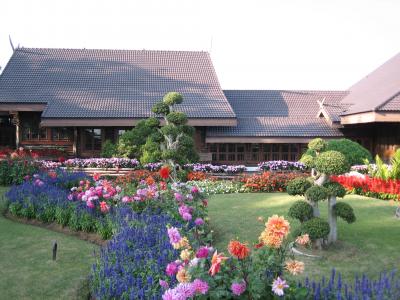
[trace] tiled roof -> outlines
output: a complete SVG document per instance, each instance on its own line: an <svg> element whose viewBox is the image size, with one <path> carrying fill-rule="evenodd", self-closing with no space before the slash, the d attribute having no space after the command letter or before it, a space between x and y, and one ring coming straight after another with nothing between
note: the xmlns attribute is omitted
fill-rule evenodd
<svg viewBox="0 0 400 300"><path fill-rule="evenodd" d="M225 136L290 137L331 137L342 136L340 130L329 125L326 119L322 117L317 117L320 107L317 101L321 101L325 98L324 104L332 108L340 105L340 101L346 94L346 92L338 91L301 91L257 90L225 90L224 92L236 114L238 119L238 127L219 127L207 129L207 136L213 137L220 136ZM334 118L339 118L336 114Z"/></svg>
<svg viewBox="0 0 400 300"><path fill-rule="evenodd" d="M399 111L400 109L400 93L398 94L378 108L379 111Z"/></svg>
<svg viewBox="0 0 400 300"><path fill-rule="evenodd" d="M384 106L389 100L400 92L400 53L399 53L367 76L349 88L349 94L342 101L343 103L352 104L350 108L342 115L346 115L365 112L380 110L380 106ZM399 106L393 108L396 110L400 110Z"/></svg>
<svg viewBox="0 0 400 300"><path fill-rule="evenodd" d="M187 51L112 50L19 48L15 52L0 77L0 103L47 103L47 109L42 113L42 118L143 118L151 115L150 110L153 104L161 99L166 92L175 91L184 95L184 103L176 108L188 114L188 118L235 118L235 114L229 104L221 88L209 55L205 52Z"/></svg>

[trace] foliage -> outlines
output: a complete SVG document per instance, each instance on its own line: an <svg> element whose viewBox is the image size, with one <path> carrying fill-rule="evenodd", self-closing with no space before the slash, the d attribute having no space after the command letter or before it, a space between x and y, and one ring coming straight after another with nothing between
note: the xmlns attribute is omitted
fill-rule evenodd
<svg viewBox="0 0 400 300"><path fill-rule="evenodd" d="M298 177L288 182L287 187L287 193L290 195L304 195L308 188L309 189L311 186L311 181L304 177Z"/></svg>
<svg viewBox="0 0 400 300"><path fill-rule="evenodd" d="M371 168L371 173L372 177L378 178L386 180L389 179L400 179L400 149L397 149L394 155L391 159L390 161L390 165L386 165L378 155L376 155L375 160L375 164L374 168Z"/></svg>
<svg viewBox="0 0 400 300"><path fill-rule="evenodd" d="M356 221L356 217L354 213L353 208L348 204L344 202L339 202L335 204L334 209L336 215L340 217L348 223L353 223Z"/></svg>
<svg viewBox="0 0 400 300"><path fill-rule="evenodd" d="M159 125L159 120L156 118L147 118L149 119L139 121L134 128L123 133L119 138L117 145L117 156L131 158L139 158L143 155L143 150L142 148L146 141L148 137L156 132Z"/></svg>
<svg viewBox="0 0 400 300"><path fill-rule="evenodd" d="M163 98L163 103L164 103L169 106L172 106L176 104L180 104L183 102L183 98L182 95L176 92L170 92L166 94L165 94Z"/></svg>
<svg viewBox="0 0 400 300"><path fill-rule="evenodd" d="M38 166L33 161L25 160L4 160L0 162L0 184L5 186L13 184L19 184L24 181L24 177L32 175L38 171Z"/></svg>
<svg viewBox="0 0 400 300"><path fill-rule="evenodd" d="M312 207L308 202L299 200L294 203L293 204L290 208L288 214L291 217L297 219L302 223L308 220L313 218L313 209Z"/></svg>
<svg viewBox="0 0 400 300"><path fill-rule="evenodd" d="M305 193L307 200L314 202L322 201L327 199L328 197L328 191L325 187L316 185L314 185L309 188Z"/></svg>
<svg viewBox="0 0 400 300"><path fill-rule="evenodd" d="M309 154L303 154L300 160L300 162L304 164L307 168L313 168L315 165L315 161L314 163L315 157Z"/></svg>
<svg viewBox="0 0 400 300"><path fill-rule="evenodd" d="M365 148L356 142L343 138L344 139L331 140L327 143L326 152L331 150L341 152L346 158L346 159L350 165L355 165L364 163L365 160L371 161L372 159L371 153Z"/></svg>
<svg viewBox="0 0 400 300"><path fill-rule="evenodd" d="M332 176L330 180L337 182L343 186L347 191L347 192L370 197L378 198L384 200L400 200L400 179L394 180L392 179L386 180L378 178L372 178L368 176L353 176L341 175L339 176Z"/></svg>
<svg viewBox="0 0 400 300"><path fill-rule="evenodd" d="M303 223L301 229L302 227L302 232L305 234L309 234L309 236L312 240L316 240L318 239L327 237L330 231L330 228L328 222L318 217L315 217Z"/></svg>
<svg viewBox="0 0 400 300"><path fill-rule="evenodd" d="M332 181L328 182L327 182L322 186L325 187L327 189L329 197L330 196L338 197L342 198L346 195L346 191L344 187L340 184L336 182Z"/></svg>
<svg viewBox="0 0 400 300"><path fill-rule="evenodd" d="M318 153L319 152L325 151L327 144L323 139L319 138L316 138L312 140L308 143L308 149L310 149L310 150Z"/></svg>
<svg viewBox="0 0 400 300"><path fill-rule="evenodd" d="M317 171L330 175L337 175L342 174L346 172L350 169L350 166L346 159L346 157L341 153L337 151L326 151L317 156L315 160L315 167Z"/></svg>
<svg viewBox="0 0 400 300"><path fill-rule="evenodd" d="M115 156L117 153L117 146L110 140L106 140L104 144L102 144L102 149L100 155L103 158L109 158Z"/></svg>

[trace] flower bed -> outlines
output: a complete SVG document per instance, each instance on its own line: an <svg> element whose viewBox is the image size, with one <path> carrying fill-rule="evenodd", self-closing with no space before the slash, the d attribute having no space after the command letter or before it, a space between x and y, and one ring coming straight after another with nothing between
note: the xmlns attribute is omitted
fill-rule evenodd
<svg viewBox="0 0 400 300"><path fill-rule="evenodd" d="M332 176L331 179L339 183L350 193L354 193L360 195L377 198L385 200L400 200L400 180L396 180L390 179L386 180L378 178L372 178L368 176L355 176L342 175L338 176Z"/></svg>
<svg viewBox="0 0 400 300"><path fill-rule="evenodd" d="M267 161L259 163L258 166L259 169L265 171L282 171L291 170L291 171L295 170L299 171L303 171L307 170L307 168L303 163L299 162L293 162L287 161L280 160L276 161Z"/></svg>
<svg viewBox="0 0 400 300"><path fill-rule="evenodd" d="M286 189L288 182L295 178L300 177L307 177L307 174L303 173L294 173L296 172L286 173L265 172L260 175L256 174L248 177L244 177L240 180L244 183L243 188L245 192L282 192L286 191Z"/></svg>
<svg viewBox="0 0 400 300"><path fill-rule="evenodd" d="M72 159L69 159L64 162L65 167L80 168L137 168L139 165L139 161L135 159L121 158L93 158L85 159L76 158Z"/></svg>
<svg viewBox="0 0 400 300"><path fill-rule="evenodd" d="M194 164L185 164L183 168L194 172L218 173L221 173L236 174L244 172L247 168L243 165L219 165L205 164L198 163Z"/></svg>

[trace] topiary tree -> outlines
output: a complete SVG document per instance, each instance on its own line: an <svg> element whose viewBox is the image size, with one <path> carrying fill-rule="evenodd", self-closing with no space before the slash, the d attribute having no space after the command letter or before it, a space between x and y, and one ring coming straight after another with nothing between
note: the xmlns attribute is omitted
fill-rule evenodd
<svg viewBox="0 0 400 300"><path fill-rule="evenodd" d="M186 114L178 111L174 111L174 106L183 102L183 98L181 94L174 92L168 92L163 98L163 100L155 104L152 109L152 112L163 117L165 124L158 130L162 137L161 141L159 142L160 148L160 155L162 160L171 165L173 178L176 180L176 168L188 162L193 162L198 160L198 155L195 149L194 141L192 137L194 133L194 127L186 125L188 120ZM148 161L155 152L154 144L158 142L154 141L147 141L143 151L144 159Z"/></svg>
<svg viewBox="0 0 400 300"><path fill-rule="evenodd" d="M305 181L301 182L299 180L290 182L288 185L291 194L300 195L304 194L306 199L313 209L313 214L314 218L319 218L320 214L318 203L321 201L328 200L328 226L324 225L324 233L327 226L329 230L327 236L328 243L333 243L337 241L337 218L339 210L342 216L346 215L347 220L352 220L350 211L346 209L346 214L341 212L344 210L342 203L339 205L339 209L335 209L337 202L336 197L344 197L346 192L340 184L329 181L330 176L342 174L350 170L350 165L345 155L338 151L329 149L329 144L319 138L313 140L309 143L307 152L302 156L301 160L308 166L313 169L312 173L313 183L311 187ZM314 245L319 248L323 240L316 240ZM319 221L313 221L313 227L323 223ZM310 220L306 222L312 222Z"/></svg>
<svg viewBox="0 0 400 300"><path fill-rule="evenodd" d="M299 200L300 201L297 201L290 207L288 215L293 218L297 219L302 223L313 218L313 209L311 205L308 202Z"/></svg>

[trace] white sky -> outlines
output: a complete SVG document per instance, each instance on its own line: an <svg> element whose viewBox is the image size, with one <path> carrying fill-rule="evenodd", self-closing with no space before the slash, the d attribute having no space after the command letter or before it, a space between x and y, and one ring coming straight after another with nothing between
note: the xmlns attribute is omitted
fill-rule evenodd
<svg viewBox="0 0 400 300"><path fill-rule="evenodd" d="M9 33L15 46L35 47L88 48L186 50L209 50L223 89L346 89L400 51L400 0L394 0L291 0L247 0L239 1L207 0L134 0L126 1L112 0L108 1L76 0L0 0L0 66L4 67L12 53L8 38Z"/></svg>

